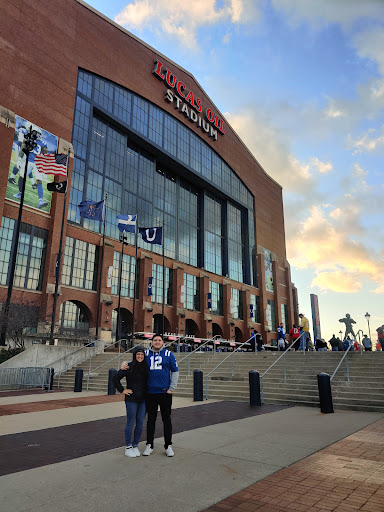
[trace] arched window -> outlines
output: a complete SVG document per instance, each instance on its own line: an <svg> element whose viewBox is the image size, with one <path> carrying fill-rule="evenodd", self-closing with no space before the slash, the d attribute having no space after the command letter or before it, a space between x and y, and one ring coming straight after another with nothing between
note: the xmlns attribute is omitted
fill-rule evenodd
<svg viewBox="0 0 384 512"><path fill-rule="evenodd" d="M67 333L84 335L88 335L89 331L89 322L88 315L85 309L84 305L78 302L67 301L61 305L60 312L60 331Z"/></svg>

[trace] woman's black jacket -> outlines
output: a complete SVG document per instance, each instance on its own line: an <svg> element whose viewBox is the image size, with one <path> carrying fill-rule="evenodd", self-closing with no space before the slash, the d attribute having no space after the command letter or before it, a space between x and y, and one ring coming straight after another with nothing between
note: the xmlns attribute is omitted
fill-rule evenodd
<svg viewBox="0 0 384 512"><path fill-rule="evenodd" d="M131 389L133 391L132 395L125 395L125 401L135 401L133 402L143 401L145 398L147 387L148 372L134 372L132 367L127 370L119 370L115 375L112 380L117 390L121 393L125 390L120 382L123 377L127 377L126 378L127 389ZM145 360L142 364L146 364Z"/></svg>

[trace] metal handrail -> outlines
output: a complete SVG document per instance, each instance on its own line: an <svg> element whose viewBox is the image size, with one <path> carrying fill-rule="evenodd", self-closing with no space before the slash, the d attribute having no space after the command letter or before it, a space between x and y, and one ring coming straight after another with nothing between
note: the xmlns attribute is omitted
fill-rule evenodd
<svg viewBox="0 0 384 512"><path fill-rule="evenodd" d="M250 338L241 344L231 353L226 357L210 372L206 375L206 400L208 400L208 377L230 357L233 357L235 353L247 343L249 342L252 337L252 335ZM234 375L234 367L232 363L232 378Z"/></svg>
<svg viewBox="0 0 384 512"><path fill-rule="evenodd" d="M353 343L350 343L348 348L345 352L345 353L341 359L335 370L330 378L330 381L332 381L339 368L344 360L347 356L353 346ZM348 359L346 359L347 377L348 382L350 382L349 372Z"/></svg>
<svg viewBox="0 0 384 512"><path fill-rule="evenodd" d="M180 360L179 359L178 364L179 364L183 361L188 358L193 354L198 351L204 346L210 342L214 341L213 337L212 339L207 339L207 341L203 343L203 344L199 346L191 352L189 353ZM188 377L190 374L190 358L188 361Z"/></svg>
<svg viewBox="0 0 384 512"><path fill-rule="evenodd" d="M72 352L69 353L56 360L49 364L53 366L62 360L82 350L91 346L92 345L96 347L95 343L99 342L97 341L103 341L101 340L94 340L96 341L89 342L89 343L78 348Z"/></svg>
<svg viewBox="0 0 384 512"><path fill-rule="evenodd" d="M111 346L124 340L120 340L119 342L112 342L106 345L104 345L102 350L98 351L97 348L96 343L103 340L95 340L84 346L66 355L50 364L50 366L54 367L53 365L66 358L88 347L94 343L95 349L95 355L97 355L105 350L105 348L109 348ZM58 389L60 386L60 381L61 375L67 371L74 366L83 362L89 357L88 355L83 359L79 360L75 363L68 364L64 369L59 372L55 372L55 376L58 376ZM92 359L92 354L89 359ZM120 343L119 348L120 350Z"/></svg>
<svg viewBox="0 0 384 512"><path fill-rule="evenodd" d="M280 361L290 350L291 349L293 344L297 342L305 333L303 331L298 338L293 341L292 345L289 345L285 350L273 363L260 377L261 402L263 403L263 384L262 380L263 378L276 363ZM284 365L284 381L286 378L286 369ZM305 355L305 347L303 347L303 351Z"/></svg>

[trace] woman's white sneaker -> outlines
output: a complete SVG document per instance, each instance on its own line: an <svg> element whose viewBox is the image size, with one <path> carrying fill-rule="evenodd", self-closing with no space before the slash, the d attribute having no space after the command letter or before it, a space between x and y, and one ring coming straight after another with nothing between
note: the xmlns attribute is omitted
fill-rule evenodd
<svg viewBox="0 0 384 512"><path fill-rule="evenodd" d="M135 452L133 447L132 446L130 447L126 447L125 451L125 455L128 457L129 457L133 458L137 456Z"/></svg>
<svg viewBox="0 0 384 512"><path fill-rule="evenodd" d="M133 447L133 450L136 456L137 457L141 456L141 452L139 451L138 447Z"/></svg>
<svg viewBox="0 0 384 512"><path fill-rule="evenodd" d="M169 445L165 452L168 457L172 457L174 456L174 452L171 445Z"/></svg>
<svg viewBox="0 0 384 512"><path fill-rule="evenodd" d="M152 449L150 444L147 444L145 449L143 453L144 456L149 456L153 451L153 449Z"/></svg>

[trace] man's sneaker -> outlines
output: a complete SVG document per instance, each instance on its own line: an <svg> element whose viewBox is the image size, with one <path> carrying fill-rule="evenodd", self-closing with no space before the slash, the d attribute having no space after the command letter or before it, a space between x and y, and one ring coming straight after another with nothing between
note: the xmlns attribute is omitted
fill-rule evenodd
<svg viewBox="0 0 384 512"><path fill-rule="evenodd" d="M139 451L138 447L133 447L133 450L135 454L137 457L140 456L141 456L141 452Z"/></svg>
<svg viewBox="0 0 384 512"><path fill-rule="evenodd" d="M12 196L15 198L21 198L21 192L19 192L15 194Z"/></svg>
<svg viewBox="0 0 384 512"><path fill-rule="evenodd" d="M36 183L32 183L32 189L37 189L37 184Z"/></svg>
<svg viewBox="0 0 384 512"><path fill-rule="evenodd" d="M38 207L41 208L42 208L48 205L48 202L45 201L40 199L38 203Z"/></svg>
<svg viewBox="0 0 384 512"><path fill-rule="evenodd" d="M149 456L153 451L153 449L152 449L150 444L147 444L145 449L143 453L144 456Z"/></svg>
<svg viewBox="0 0 384 512"><path fill-rule="evenodd" d="M14 185L16 185L16 181L14 177L10 177L8 180L8 182Z"/></svg>
<svg viewBox="0 0 384 512"><path fill-rule="evenodd" d="M174 452L171 445L169 445L167 449L166 448L165 452L168 457L172 457L174 456Z"/></svg>
<svg viewBox="0 0 384 512"><path fill-rule="evenodd" d="M136 457L136 454L133 447L131 445L130 447L126 447L125 451L125 455L132 458Z"/></svg>

